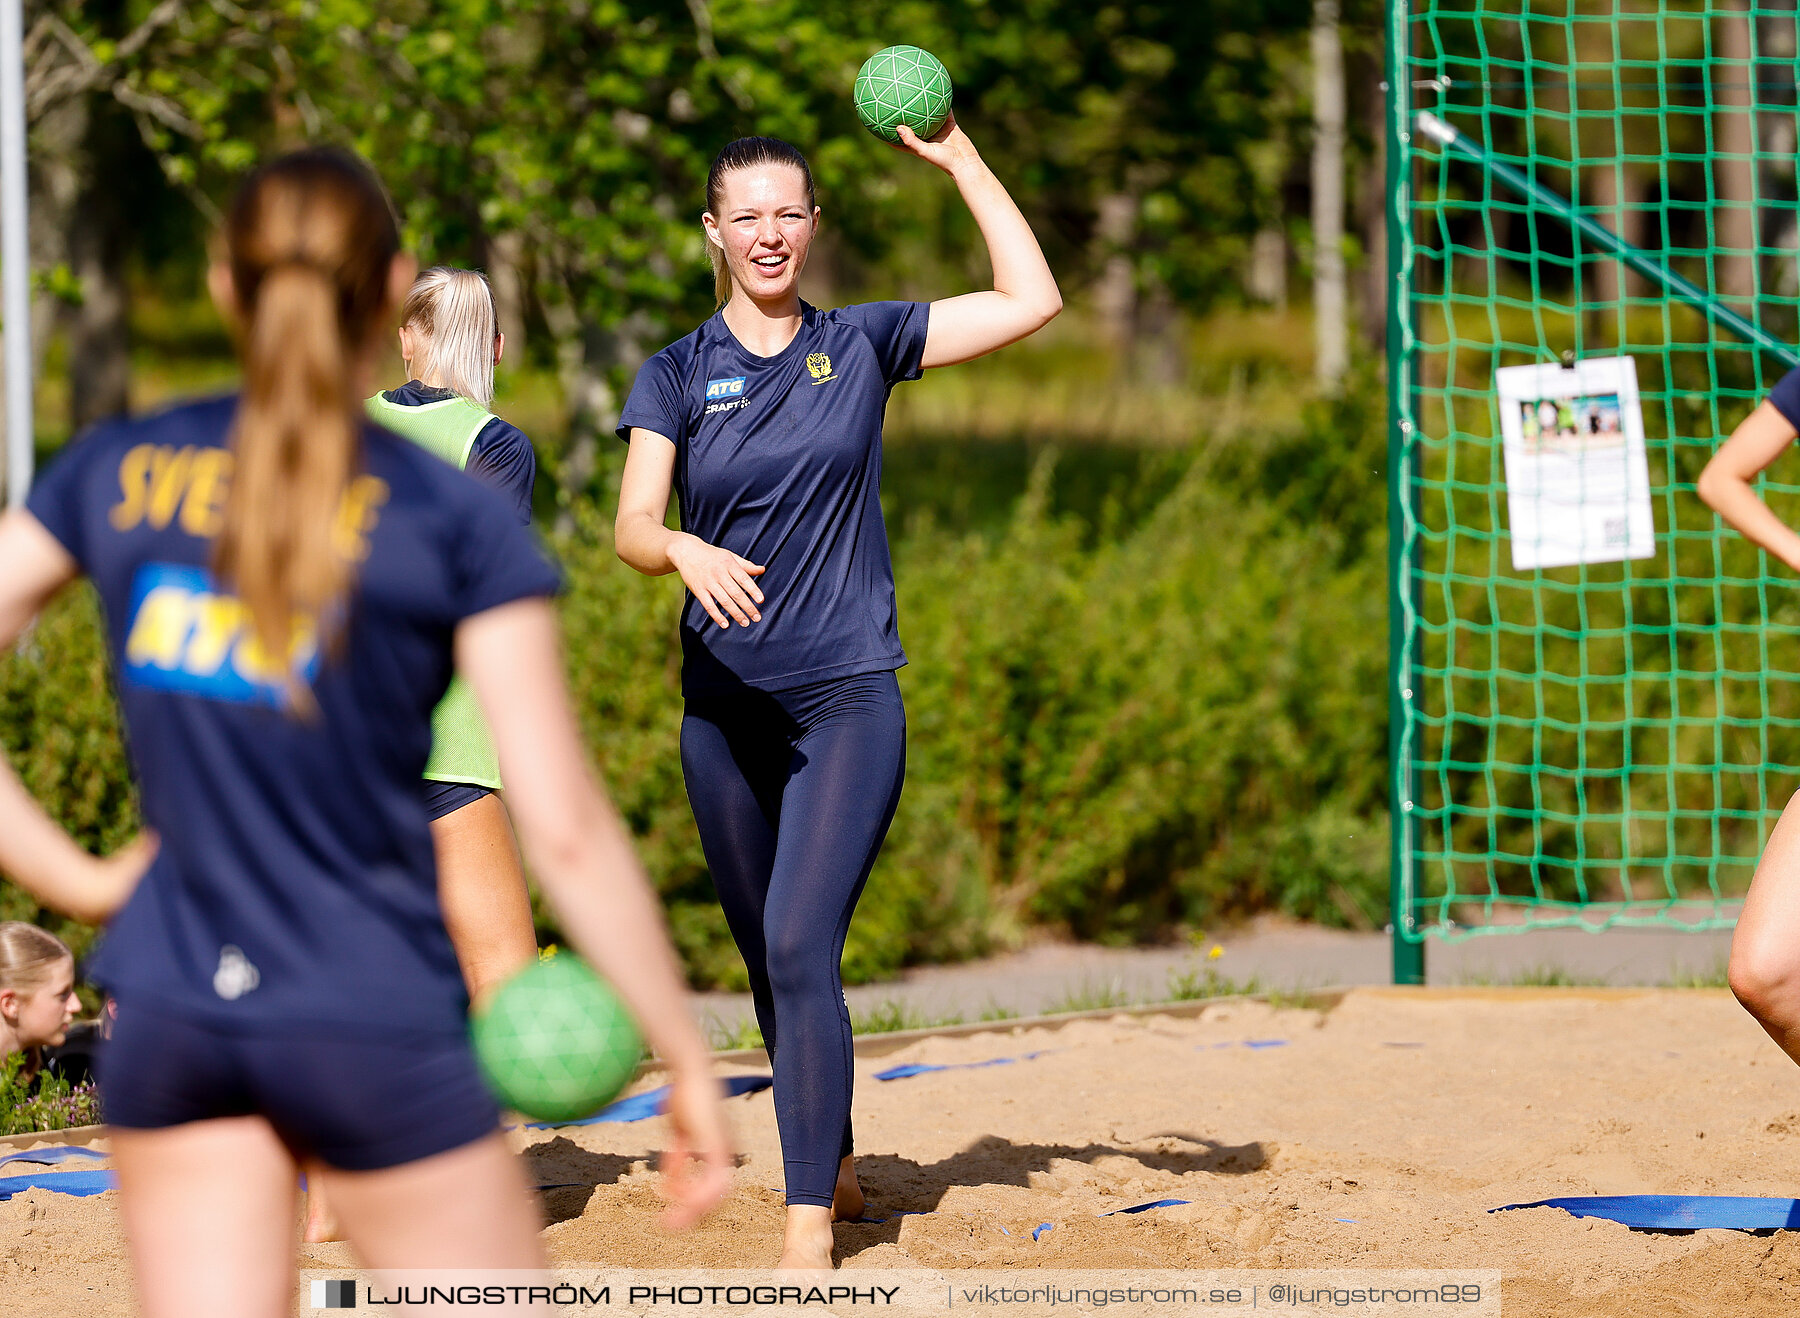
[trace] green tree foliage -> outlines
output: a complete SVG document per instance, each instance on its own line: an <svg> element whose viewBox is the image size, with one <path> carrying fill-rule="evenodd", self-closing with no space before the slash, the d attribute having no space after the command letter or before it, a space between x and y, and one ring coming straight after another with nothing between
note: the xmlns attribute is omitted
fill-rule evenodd
<svg viewBox="0 0 1800 1318"><path fill-rule="evenodd" d="M574 340L599 369L625 368L708 307L697 221L709 158L728 139L751 131L789 137L810 153L847 269L860 283L909 284L908 271L978 279L983 262L966 216L935 172L877 143L857 125L847 97L858 63L878 46L902 39L938 51L957 80L957 113L1038 222L1073 288L1122 247L1097 231L1102 199L1124 196L1132 208L1127 254L1140 278L1196 308L1233 289L1245 239L1279 210L1279 158L1304 112L1299 50L1311 6L1299 0L1222 0L1209 4L1020 0L1004 3L851 0L824 10L800 0L642 0L548 5L512 0L318 0L286 4L69 5L64 27L111 76L111 94L125 98L171 180L215 206L233 176L276 145L311 139L346 140L375 160L401 203L412 239L428 259L486 260L500 235L519 235L534 307L559 345Z"/></svg>

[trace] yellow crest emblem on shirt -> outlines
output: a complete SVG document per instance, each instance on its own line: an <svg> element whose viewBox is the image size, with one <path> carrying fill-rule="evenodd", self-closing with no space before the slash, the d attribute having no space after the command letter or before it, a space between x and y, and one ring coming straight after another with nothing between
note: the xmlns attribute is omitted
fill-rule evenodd
<svg viewBox="0 0 1800 1318"><path fill-rule="evenodd" d="M834 378L832 362L829 356L823 353L812 353L806 359L806 366L815 384L822 384Z"/></svg>

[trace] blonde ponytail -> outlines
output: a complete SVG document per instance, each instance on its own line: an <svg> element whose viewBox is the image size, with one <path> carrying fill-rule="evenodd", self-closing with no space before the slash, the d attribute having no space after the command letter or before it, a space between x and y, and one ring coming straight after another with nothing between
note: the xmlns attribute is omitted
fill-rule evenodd
<svg viewBox="0 0 1800 1318"><path fill-rule="evenodd" d="M497 335L497 309L489 281L480 271L438 265L419 274L405 300L401 321L423 339L423 350L411 365L420 382L446 388L486 409L491 406L494 389L494 352Z"/></svg>
<svg viewBox="0 0 1800 1318"><path fill-rule="evenodd" d="M258 171L240 190L227 221L225 240L242 322L240 340L244 385L231 443L235 463L213 565L246 607L252 635L272 671L285 674L290 707L311 709L310 693L296 666L297 650L321 629L333 636L333 621L354 582L354 565L334 533L346 491L361 465L361 408L354 386L352 365L386 307L388 270L398 249L397 226L385 194L367 167L346 152L310 150L287 155Z"/></svg>

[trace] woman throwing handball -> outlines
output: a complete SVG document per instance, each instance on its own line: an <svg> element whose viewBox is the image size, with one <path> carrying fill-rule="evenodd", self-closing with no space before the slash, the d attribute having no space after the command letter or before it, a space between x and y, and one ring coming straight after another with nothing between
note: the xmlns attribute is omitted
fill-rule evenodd
<svg viewBox="0 0 1800 1318"><path fill-rule="evenodd" d="M839 968L850 917L893 817L904 774L904 715L894 671L906 662L896 629L893 577L879 498L882 417L890 389L927 368L964 362L1032 334L1061 310L1060 292L1028 224L954 119L929 142L902 128L900 147L951 174L985 237L994 273L993 289L933 303L879 302L821 311L801 301L797 285L820 217L806 160L788 143L756 136L730 143L712 164L703 219L721 309L699 329L651 358L637 376L618 428L630 441L616 527L619 556L645 574L679 573L690 594L681 619L686 707L680 740L684 775L708 865L750 978L758 1020L772 1057L788 1206L781 1267L830 1267L833 1220L860 1217L864 1202L851 1159L851 1032ZM681 531L663 524L672 488L680 495Z"/></svg>
<svg viewBox="0 0 1800 1318"><path fill-rule="evenodd" d="M676 1073L671 1171L693 1150L703 1165L673 1178L677 1220L692 1220L725 1190L730 1156L719 1104L654 903L625 833L587 766L562 683L550 595L556 580L501 497L362 415L380 332L412 277L385 194L367 168L347 154L305 150L252 175L232 203L211 288L238 332L243 392L101 427L71 448L0 528L0 645L10 641L60 588L84 572L100 593L148 833L107 861L84 854L0 763L0 867L49 906L112 925L94 969L120 1006L100 1073L140 1306L148 1315L281 1315L292 1311L296 1166L316 1165L361 1262L370 1267L541 1268L537 1214L466 1043L464 986L438 908L423 787L432 713L455 667L468 676L512 776L522 839L571 936L610 976Z"/></svg>
<svg viewBox="0 0 1800 1318"><path fill-rule="evenodd" d="M1800 1062L1800 870L1800 794L1785 807L1762 854L1734 932L1727 977L1734 994L1793 1061ZM1704 468L1696 487L1701 498L1744 536L1794 571L1800 571L1800 537L1761 500L1751 482L1800 438L1800 368L1781 378L1770 394L1733 432Z"/></svg>

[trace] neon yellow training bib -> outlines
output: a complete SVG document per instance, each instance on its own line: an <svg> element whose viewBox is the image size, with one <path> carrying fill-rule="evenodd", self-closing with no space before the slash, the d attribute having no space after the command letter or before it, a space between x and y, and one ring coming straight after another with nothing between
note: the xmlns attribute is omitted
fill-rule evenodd
<svg viewBox="0 0 1800 1318"><path fill-rule="evenodd" d="M502 787L496 750L489 730L472 691L460 675L454 677L432 717L433 747L423 776L431 781L471 784L497 790ZM465 469L475 440L494 415L467 399L458 396L418 406L392 404L380 392L366 401L367 412L376 423L410 440L459 469Z"/></svg>

